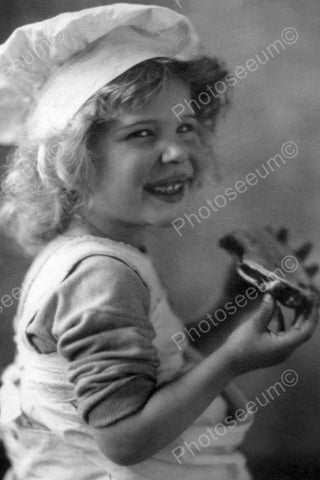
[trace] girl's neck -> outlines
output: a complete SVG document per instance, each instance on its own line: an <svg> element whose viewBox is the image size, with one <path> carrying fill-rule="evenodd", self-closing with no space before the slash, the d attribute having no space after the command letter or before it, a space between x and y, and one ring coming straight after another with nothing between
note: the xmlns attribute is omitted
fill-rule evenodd
<svg viewBox="0 0 320 480"><path fill-rule="evenodd" d="M128 244L138 249L143 252L146 252L146 229L144 228L128 225L112 225L110 222L107 227L101 227L95 222L89 221L86 219L73 218L64 234L70 235L84 235L88 234L111 239L112 240Z"/></svg>

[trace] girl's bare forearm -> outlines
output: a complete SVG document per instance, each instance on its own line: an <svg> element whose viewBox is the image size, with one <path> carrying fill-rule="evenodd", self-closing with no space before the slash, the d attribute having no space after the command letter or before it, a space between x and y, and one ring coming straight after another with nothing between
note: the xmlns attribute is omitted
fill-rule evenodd
<svg viewBox="0 0 320 480"><path fill-rule="evenodd" d="M174 440L195 421L198 416L203 412L221 391L235 376L232 370L229 355L225 349L220 348L177 379L163 386L156 391L140 411L110 426L95 430L94 434L104 454L119 464L128 465L141 462L159 451Z"/></svg>

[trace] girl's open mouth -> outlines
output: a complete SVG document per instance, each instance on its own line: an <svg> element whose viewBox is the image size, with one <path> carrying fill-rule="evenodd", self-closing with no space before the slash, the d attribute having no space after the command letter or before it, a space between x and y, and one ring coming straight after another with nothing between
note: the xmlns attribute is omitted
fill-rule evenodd
<svg viewBox="0 0 320 480"><path fill-rule="evenodd" d="M191 177L186 175L172 175L172 176L164 178L156 182L147 184L144 186L144 190L148 192L149 194L154 196L163 201L168 202L177 202L181 200L185 194L186 184L191 181Z"/></svg>
<svg viewBox="0 0 320 480"><path fill-rule="evenodd" d="M148 184L144 186L144 190L150 194L164 201L169 202L176 202L180 201L183 197L185 191L186 185L191 179L188 177L182 179L181 177L176 180L173 177L164 181L160 181L153 184Z"/></svg>

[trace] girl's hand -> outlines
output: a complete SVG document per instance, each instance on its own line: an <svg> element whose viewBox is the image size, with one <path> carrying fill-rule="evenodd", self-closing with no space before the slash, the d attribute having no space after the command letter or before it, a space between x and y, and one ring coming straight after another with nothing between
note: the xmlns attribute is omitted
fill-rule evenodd
<svg viewBox="0 0 320 480"><path fill-rule="evenodd" d="M319 319L317 303L315 303L311 311L308 315L302 315L297 318L287 331L280 331L274 332L267 328L273 319L275 321L281 312L274 299L267 293L263 298L262 302L259 308L239 325L231 334L224 345L229 351L231 358L231 364L236 376L255 369L268 367L282 362L288 358L299 345L310 339L317 325Z"/></svg>

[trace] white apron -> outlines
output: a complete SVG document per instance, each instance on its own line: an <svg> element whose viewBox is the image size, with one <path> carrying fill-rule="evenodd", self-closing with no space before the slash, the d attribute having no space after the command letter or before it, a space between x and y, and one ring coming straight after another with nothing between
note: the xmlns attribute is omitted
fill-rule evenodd
<svg viewBox="0 0 320 480"><path fill-rule="evenodd" d="M158 387L193 367L200 357L190 345L179 350L171 339L172 335L184 328L181 321L172 311L149 256L143 255L134 248L108 239L90 236L67 237L62 235L51 242L36 259L26 277L18 310L14 322L17 351L14 362L4 371L0 393L0 417L1 435L12 465L4 480L108 480L250 480L244 456L236 450L252 422L248 421L228 431L208 446L202 447L199 441L201 435L206 433L206 427L213 427L227 416L227 402L219 395L196 421L171 444L146 461L127 467L117 465L104 456L91 435L90 427L82 420L77 411L74 387L66 378L67 361L57 353L38 354L29 342L25 332L27 327L51 289L56 288L80 260L92 255L104 255L119 258L136 270L148 285L151 293L150 319L156 332L154 344L157 348L160 364L158 371ZM181 465L171 452L180 445L187 451L181 458ZM196 442L201 450L188 451L184 443ZM239 405L239 394L234 390L232 402Z"/></svg>

